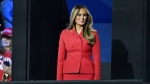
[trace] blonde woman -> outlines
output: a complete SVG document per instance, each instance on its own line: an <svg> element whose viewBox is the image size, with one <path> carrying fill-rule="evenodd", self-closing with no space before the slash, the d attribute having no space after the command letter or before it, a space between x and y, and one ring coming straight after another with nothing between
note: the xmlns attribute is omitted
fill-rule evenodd
<svg viewBox="0 0 150 84"><path fill-rule="evenodd" d="M100 42L98 34L96 30L92 28L93 22L92 17L89 11L86 6L82 5L76 5L72 10L70 18L69 28L63 30L60 35L59 46L58 51L57 70L57 80L100 80L101 76L100 77L101 73L100 67L101 63L100 56ZM92 62L91 55L93 56L93 60Z"/></svg>

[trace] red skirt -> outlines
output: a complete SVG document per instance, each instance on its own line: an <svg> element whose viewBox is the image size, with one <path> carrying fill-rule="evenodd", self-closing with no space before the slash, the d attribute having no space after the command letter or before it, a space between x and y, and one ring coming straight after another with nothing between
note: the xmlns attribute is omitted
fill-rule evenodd
<svg viewBox="0 0 150 84"><path fill-rule="evenodd" d="M78 74L74 73L66 73L64 74L63 75L63 80L94 80L94 74L86 73L76 73Z"/></svg>

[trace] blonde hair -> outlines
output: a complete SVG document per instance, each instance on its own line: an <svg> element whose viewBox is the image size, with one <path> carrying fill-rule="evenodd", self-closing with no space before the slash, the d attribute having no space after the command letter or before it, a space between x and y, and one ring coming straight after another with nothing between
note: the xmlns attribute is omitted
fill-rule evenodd
<svg viewBox="0 0 150 84"><path fill-rule="evenodd" d="M86 6L82 5L77 5L75 6L74 6L71 12L70 19L69 28L67 29L71 29L75 27L76 23L75 24L75 19L80 10L80 9L84 9L86 11L87 15L87 20L84 26L83 31L83 37L88 40L88 44L91 45L93 45L95 42L95 38L93 33L91 33L97 30L94 30L92 26L93 26L93 20L91 15L89 11Z"/></svg>

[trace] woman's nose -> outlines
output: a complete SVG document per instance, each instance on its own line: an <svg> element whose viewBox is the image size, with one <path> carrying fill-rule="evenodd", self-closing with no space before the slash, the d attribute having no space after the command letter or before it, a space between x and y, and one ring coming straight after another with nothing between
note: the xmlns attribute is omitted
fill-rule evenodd
<svg viewBox="0 0 150 84"><path fill-rule="evenodd" d="M82 14L80 18L83 19L84 19L84 16Z"/></svg>

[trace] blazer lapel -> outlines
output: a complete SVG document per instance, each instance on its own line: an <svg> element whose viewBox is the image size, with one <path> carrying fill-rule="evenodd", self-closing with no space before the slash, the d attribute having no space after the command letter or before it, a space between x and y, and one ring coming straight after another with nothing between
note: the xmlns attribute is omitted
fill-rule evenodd
<svg viewBox="0 0 150 84"><path fill-rule="evenodd" d="M82 29L79 35L80 38L84 37L83 36L83 29Z"/></svg>
<svg viewBox="0 0 150 84"><path fill-rule="evenodd" d="M70 29L72 30L72 35L77 38L80 38L78 34L77 33L74 28Z"/></svg>
<svg viewBox="0 0 150 84"><path fill-rule="evenodd" d="M73 27L70 31L69 29L69 31L74 37L79 38L79 39L83 37L83 33L82 35L83 32L83 28L82 30L79 35L78 33L77 35L77 33Z"/></svg>

